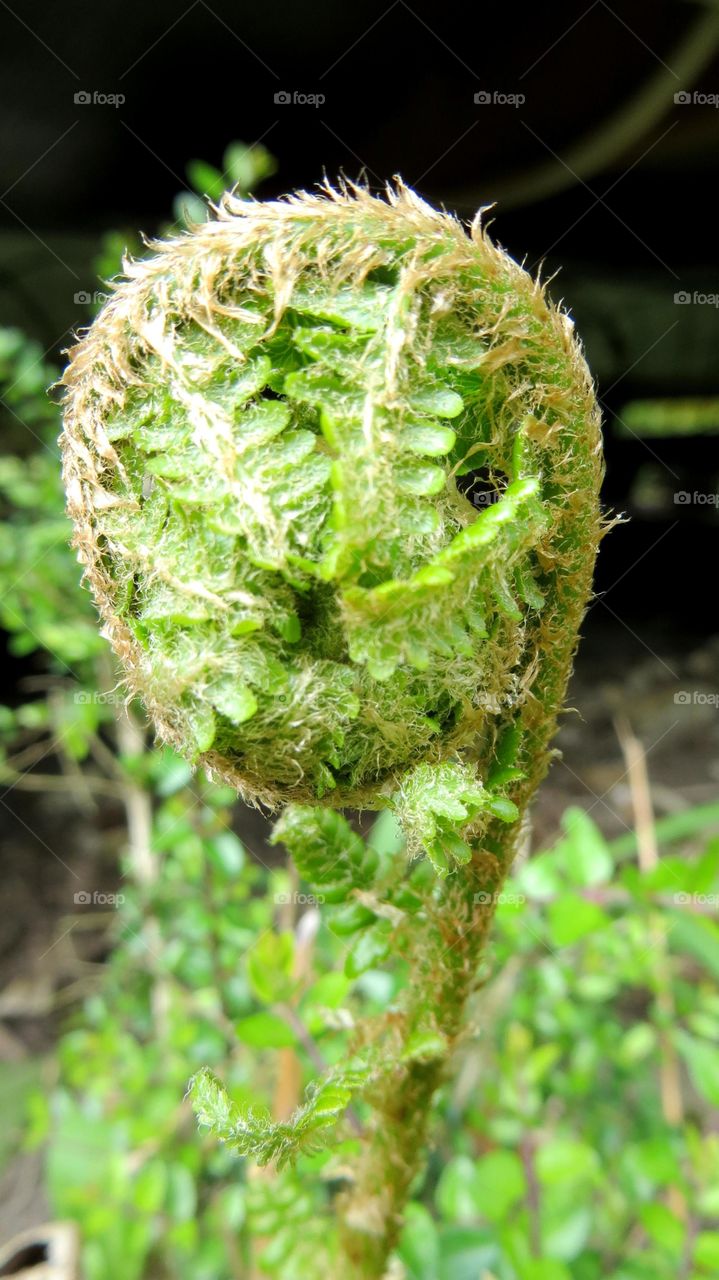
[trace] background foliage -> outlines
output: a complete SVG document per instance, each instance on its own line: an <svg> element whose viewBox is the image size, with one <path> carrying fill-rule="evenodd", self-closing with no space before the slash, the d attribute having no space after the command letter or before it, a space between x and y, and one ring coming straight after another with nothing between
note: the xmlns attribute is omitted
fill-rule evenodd
<svg viewBox="0 0 719 1280"><path fill-rule="evenodd" d="M92 793L122 803L126 830L120 885L125 898L112 925L112 953L92 991L67 1019L51 1088L3 1067L3 1105L27 1116L8 1144L44 1144L51 1210L81 1226L85 1280L224 1280L244 1276L309 1277L325 1228L322 1213L342 1181L342 1154L352 1148L352 1113L331 1155L309 1142L293 1170L260 1175L210 1138L199 1138L184 1094L191 1074L208 1066L226 1082L239 1117L261 1104L280 1121L302 1096L303 1084L342 1057L360 1012L391 1010L398 989L412 979L401 959L388 953L383 931L342 902L342 884L321 885L308 855L299 880L275 844L252 852L234 829L243 822L230 791L191 776L183 761L146 741L138 708L125 709L109 654L68 544L56 449L58 410L44 393L54 376L38 348L13 329L0 332L0 392L7 417L20 416L34 435L33 451L0 459L0 619L14 655L32 660L36 677L28 697L0 710L3 783L22 786L31 761L35 787L53 788L62 768ZM635 838L608 843L586 812L568 810L560 842L519 866L499 905L493 943L473 1002L471 1031L440 1099L429 1166L416 1189L399 1253L411 1280L600 1280L707 1280L719 1270L719 1142L711 1116L719 1106L719 851L718 806L682 813L656 827L662 856L655 868L643 864ZM371 857L388 868L401 852L397 829L383 816L368 834ZM237 146L224 159L234 178L253 186L246 149ZM189 173L199 191L217 195L222 176L197 163ZM103 272L117 269L117 244L106 242ZM254 181L272 168L266 154L258 159ZM413 872L420 883L432 868L420 861ZM292 843L286 822L276 839Z"/></svg>

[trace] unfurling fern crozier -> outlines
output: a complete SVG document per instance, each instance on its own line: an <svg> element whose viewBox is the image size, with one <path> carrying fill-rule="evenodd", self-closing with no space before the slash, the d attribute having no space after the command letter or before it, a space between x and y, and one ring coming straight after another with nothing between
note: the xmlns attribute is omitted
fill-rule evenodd
<svg viewBox="0 0 719 1280"><path fill-rule="evenodd" d="M399 184L384 200L352 188L258 204L225 197L215 221L155 246L154 255L134 263L74 352L66 376L64 470L79 554L131 692L141 696L162 738L236 787L246 798L276 807L288 801L381 807L422 767L469 765L485 778L501 739L522 724L527 733L512 765L531 790L548 735L558 708L589 587L600 522L598 417L591 381L567 317L549 303L541 286L489 240L478 217L470 231ZM554 648L558 663L545 669L541 655Z"/></svg>

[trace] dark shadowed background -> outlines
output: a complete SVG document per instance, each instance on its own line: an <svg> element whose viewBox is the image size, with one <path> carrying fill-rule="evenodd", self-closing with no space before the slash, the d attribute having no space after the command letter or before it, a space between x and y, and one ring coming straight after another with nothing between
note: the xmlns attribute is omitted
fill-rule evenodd
<svg viewBox="0 0 719 1280"><path fill-rule="evenodd" d="M685 635L716 624L716 593L701 589L707 562L717 550L716 507L674 504L673 494L705 483L717 457L712 438L640 440L627 429L619 446L617 415L632 398L715 395L719 309L709 302L676 305L675 294L710 295L718 289L716 264L719 23L711 4L554 5L550 11L499 6L413 8L401 0L384 4L241 5L224 3L82 4L0 7L2 124L0 188L0 320L25 327L55 354L88 315L75 296L97 287L93 269L99 235L109 228L154 233L187 183L185 164L196 156L217 165L231 140L263 141L280 163L261 193L270 196L342 173L379 187L397 172L429 199L469 217L481 206L493 205L494 233L511 253L546 276L559 272L551 288L575 315L606 408L609 505L631 507L632 483L640 471L655 500L605 547L598 585L612 591L611 607L639 624L639 649L651 618ZM276 101L299 94L311 101Z"/></svg>

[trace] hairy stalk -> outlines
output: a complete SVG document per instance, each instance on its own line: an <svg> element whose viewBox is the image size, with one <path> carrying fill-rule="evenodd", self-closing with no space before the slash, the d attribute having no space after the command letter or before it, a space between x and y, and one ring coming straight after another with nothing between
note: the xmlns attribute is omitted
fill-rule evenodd
<svg viewBox="0 0 719 1280"><path fill-rule="evenodd" d="M414 1062L394 1073L372 1097L374 1120L365 1148L359 1158L352 1188L338 1203L345 1268L342 1274L362 1280L381 1280L399 1236L403 1212L413 1180L423 1165L433 1096L443 1080L455 1045L462 1032L464 1011L475 984L501 887L511 867L516 849L518 827L494 821L474 844L472 861L447 878L427 929L417 932L409 962L412 978L407 992L406 1027L413 1027L420 1012L429 1005L436 1011L436 1027L447 1040L448 1056L427 1062ZM555 605L564 624L543 637L535 682L521 718L529 743L522 762L526 775L513 788L513 799L523 813L549 764L548 747L563 700L577 642L578 630L591 584L593 561L581 534L575 540L570 572L558 576L554 584ZM586 502L589 515L595 488L595 459L589 450L585 457ZM582 467L577 465L575 476L582 478Z"/></svg>
<svg viewBox="0 0 719 1280"><path fill-rule="evenodd" d="M352 1189L341 1198L338 1207L341 1229L341 1245L346 1263L342 1275L371 1279L384 1276L388 1258L397 1242L404 1208L413 1179L422 1166L433 1097L445 1074L446 1060L417 1061L399 1069L372 1094L373 1126L358 1162ZM410 961L413 977L406 1011L408 1026L429 1003L436 1011L437 1028L446 1039L449 1053L461 1033L464 1008L476 981L476 973L494 911L500 877L472 874L484 865L485 855L478 849L467 875L450 877L427 930L419 934ZM483 902L476 902L477 883L484 883ZM500 869L496 853L491 860Z"/></svg>

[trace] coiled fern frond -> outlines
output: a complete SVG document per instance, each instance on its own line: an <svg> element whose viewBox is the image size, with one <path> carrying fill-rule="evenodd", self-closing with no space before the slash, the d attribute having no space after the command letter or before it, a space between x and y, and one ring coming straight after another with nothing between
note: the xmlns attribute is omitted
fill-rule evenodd
<svg viewBox="0 0 719 1280"><path fill-rule="evenodd" d="M286 843L303 877L320 888L338 936L357 937L347 971L351 978L394 952L405 960L411 977L390 1013L356 1030L358 1051L313 1085L290 1119L239 1107L211 1072L198 1072L190 1091L199 1119L237 1153L279 1166L325 1146L354 1097L370 1105L352 1173L311 1274L384 1277L425 1142L432 1098L457 1040L502 882L516 850L521 817L549 759L549 744L564 697L601 531L599 417L591 380L568 317L548 300L542 287L489 239L478 216L469 232L398 182L382 199L354 186L262 204L224 197L214 221L155 247L155 255L135 263L73 353L66 376L64 471L79 554L131 692L141 695L161 736L255 802L285 807L273 837ZM438 875L416 875L401 858L379 874L375 855L333 806L392 807L405 833L409 860L426 853Z"/></svg>
<svg viewBox="0 0 719 1280"><path fill-rule="evenodd" d="M598 530L598 417L591 382L567 316L549 303L542 288L488 238L478 216L470 232L399 183L382 199L354 186L262 204L224 197L214 221L156 247L153 257L127 265L127 275L73 353L68 371L63 463L76 543L112 643L163 738L256 801L384 805L411 767L486 756L525 708L535 729L556 711L562 691L543 687L539 654L573 639L586 600Z"/></svg>

